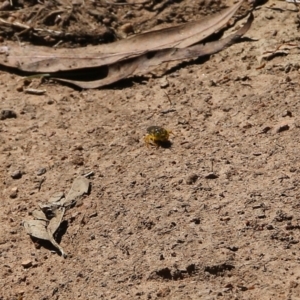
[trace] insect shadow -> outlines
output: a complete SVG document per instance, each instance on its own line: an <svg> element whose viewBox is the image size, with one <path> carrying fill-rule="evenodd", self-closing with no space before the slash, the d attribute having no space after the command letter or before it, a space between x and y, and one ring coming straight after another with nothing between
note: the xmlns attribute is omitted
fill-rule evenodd
<svg viewBox="0 0 300 300"><path fill-rule="evenodd" d="M173 144L172 142L168 140L169 141L157 141L156 143L158 147L161 147L167 149L167 148L171 148L172 144Z"/></svg>

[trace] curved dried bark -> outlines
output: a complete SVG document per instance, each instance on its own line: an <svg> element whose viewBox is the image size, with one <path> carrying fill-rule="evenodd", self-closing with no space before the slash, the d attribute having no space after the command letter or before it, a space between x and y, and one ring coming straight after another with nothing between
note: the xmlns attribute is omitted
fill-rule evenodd
<svg viewBox="0 0 300 300"><path fill-rule="evenodd" d="M200 20L186 23L182 25L172 27L148 32L140 34L109 44L105 44L91 47L72 49L58 49L46 47L40 47L29 45L21 47L16 44L0 47L0 65L16 68L22 71L40 73L49 73L110 65L120 61L125 60L139 56L151 51L173 48L185 48L201 41L225 26L244 2L244 0L241 0L236 4L217 14L203 18Z"/></svg>
<svg viewBox="0 0 300 300"><path fill-rule="evenodd" d="M136 58L127 60L110 65L108 68L107 76L103 79L88 82L64 79L56 78L59 81L70 83L82 88L88 89L93 88L98 88L113 83L130 76L145 74L151 71L164 62L187 59L191 59L216 53L233 44L249 30L254 18L252 13L251 13L246 24L235 33L223 39L213 42L208 43L205 45L196 45L182 49L167 49L142 55Z"/></svg>

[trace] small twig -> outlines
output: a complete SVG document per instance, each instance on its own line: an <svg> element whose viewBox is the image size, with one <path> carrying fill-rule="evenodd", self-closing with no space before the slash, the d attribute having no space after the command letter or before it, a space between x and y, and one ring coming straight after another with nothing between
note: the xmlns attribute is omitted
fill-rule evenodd
<svg viewBox="0 0 300 300"><path fill-rule="evenodd" d="M19 36L21 36L26 33L30 32L32 29L30 26L29 28L25 28L25 29L18 33L15 33L16 38L19 40Z"/></svg>
<svg viewBox="0 0 300 300"><path fill-rule="evenodd" d="M40 191L43 183L45 182L46 178L44 177L40 178L42 179L36 180L33 182L36 183L35 187L33 187L38 189L38 191Z"/></svg>
<svg viewBox="0 0 300 300"><path fill-rule="evenodd" d="M56 11L52 11L47 15L43 18L41 22L42 22L44 25L46 21L53 16L56 15L60 14L64 12L64 10L54 10Z"/></svg>
<svg viewBox="0 0 300 300"><path fill-rule="evenodd" d="M176 112L176 109L169 109L165 110L163 110L159 113L163 114L166 114L172 112Z"/></svg>
<svg viewBox="0 0 300 300"><path fill-rule="evenodd" d="M15 36L17 40L20 47L22 46L22 44L19 38L18 34L15 34ZM23 31L22 30L22 32L23 32Z"/></svg>
<svg viewBox="0 0 300 300"><path fill-rule="evenodd" d="M82 176L85 177L87 178L93 175L94 175L94 171L91 171L87 173Z"/></svg>
<svg viewBox="0 0 300 300"><path fill-rule="evenodd" d="M10 22L6 21L1 18L0 17L0 22L6 25L13 26L23 29L27 29L31 27L30 26L23 24L22 24L18 22Z"/></svg>
<svg viewBox="0 0 300 300"><path fill-rule="evenodd" d="M169 101L171 106L173 106L173 104L168 94L164 91L164 92L167 97Z"/></svg>
<svg viewBox="0 0 300 300"><path fill-rule="evenodd" d="M57 42L53 47L53 48L57 48L62 42L63 44L63 40L61 40Z"/></svg>
<svg viewBox="0 0 300 300"><path fill-rule="evenodd" d="M153 113L149 115L146 119L147 120L151 119L154 115L156 113Z"/></svg>
<svg viewBox="0 0 300 300"><path fill-rule="evenodd" d="M30 88L26 89L23 91L28 94L41 95L45 94L47 91L45 90L41 90Z"/></svg>
<svg viewBox="0 0 300 300"><path fill-rule="evenodd" d="M299 12L299 9L298 8L294 10L292 9L284 9L276 7L266 7L264 8L276 11L285 12L283 11L295 12ZM298 5L293 2L296 6Z"/></svg>
<svg viewBox="0 0 300 300"><path fill-rule="evenodd" d="M17 22L10 22L6 21L1 18L0 19L0 23L13 27L14 27L25 30L32 30L36 32L42 32L50 34L52 34L55 36L67 36L71 34L69 33L64 33L60 31L51 30L51 29L36 28ZM18 34L23 34L25 31L20 33Z"/></svg>
<svg viewBox="0 0 300 300"><path fill-rule="evenodd" d="M46 179L44 176L39 182L38 187L38 191L40 191L42 186L42 185Z"/></svg>

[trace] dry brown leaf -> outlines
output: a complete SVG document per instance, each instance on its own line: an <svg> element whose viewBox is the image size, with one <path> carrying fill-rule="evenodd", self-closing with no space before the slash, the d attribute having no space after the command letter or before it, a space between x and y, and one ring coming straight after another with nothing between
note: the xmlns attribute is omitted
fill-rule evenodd
<svg viewBox="0 0 300 300"><path fill-rule="evenodd" d="M195 58L216 53L236 42L238 39L248 31L254 18L252 13L251 13L246 24L235 33L223 39L203 45L197 45L182 49L167 49L160 51L145 54L139 57L114 64L108 66L107 76L103 79L88 82L56 78L56 80L73 84L85 89L102 87L133 75L139 75L147 73L151 71L163 63L176 60L189 59Z"/></svg>
<svg viewBox="0 0 300 300"><path fill-rule="evenodd" d="M59 207L61 208L56 209L54 213L54 217L52 217L47 227L47 230L49 237L50 242L57 248L59 249L63 257L66 258L67 256L62 247L55 241L54 236L55 233L61 224L65 212L65 208L63 207Z"/></svg>
<svg viewBox="0 0 300 300"><path fill-rule="evenodd" d="M64 251L62 247L56 242L53 236L53 235L58 228L60 224L64 211L64 207L63 210L59 211L57 215L52 218L49 222L42 220L28 220L23 222L23 226L24 226L26 232L33 237L44 240L50 241L54 247L55 246L59 250L64 258L68 256L67 255Z"/></svg>
<svg viewBox="0 0 300 300"><path fill-rule="evenodd" d="M39 239L48 240L49 240L49 235L46 228L47 224L47 222L42 220L30 220L22 222L25 229L28 234Z"/></svg>
<svg viewBox="0 0 300 300"><path fill-rule="evenodd" d="M31 215L35 218L35 219L40 220L48 221L46 216L43 211L39 210L37 210L37 209L33 211Z"/></svg>
<svg viewBox="0 0 300 300"><path fill-rule="evenodd" d="M86 178L82 176L81 176L77 178L76 178L73 183L71 188L66 198L61 200L61 204L65 207L67 207L71 205L81 196L88 193L89 192L90 184L89 180Z"/></svg>
<svg viewBox="0 0 300 300"><path fill-rule="evenodd" d="M90 47L86 48L83 56L82 49L58 49L28 45L23 47L15 44L8 46L0 46L0 64L6 66L29 72L42 73L51 73L55 72L88 68L100 67L101 66L110 65L119 61L136 57L151 51L173 48L185 48L197 43L226 26L245 0L241 0L236 4L215 15L205 17L198 21L189 22L182 25L172 27L148 32L141 34L113 43Z"/></svg>
<svg viewBox="0 0 300 300"><path fill-rule="evenodd" d="M67 256L62 247L55 241L54 236L55 233L61 225L65 211L69 207L78 200L79 197L89 192L90 185L89 180L85 177L81 176L75 179L69 192L65 199L63 193L57 193L51 197L49 203L45 204L39 204L40 210L33 210L32 215L36 220L27 220L23 222L23 226L28 234L36 238L50 241L61 253L64 258Z"/></svg>
<svg viewBox="0 0 300 300"><path fill-rule="evenodd" d="M54 215L49 222L48 227L47 225L47 230L49 234L53 236L59 227L61 223L65 212L65 208L64 207L60 207L54 211Z"/></svg>
<svg viewBox="0 0 300 300"><path fill-rule="evenodd" d="M56 192L52 195L51 196L48 201L50 203L60 203L61 199L65 198L64 197L64 193L62 192Z"/></svg>

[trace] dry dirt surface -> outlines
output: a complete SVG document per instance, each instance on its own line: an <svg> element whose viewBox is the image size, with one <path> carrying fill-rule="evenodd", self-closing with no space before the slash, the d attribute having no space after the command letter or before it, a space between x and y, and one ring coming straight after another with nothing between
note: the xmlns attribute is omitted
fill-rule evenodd
<svg viewBox="0 0 300 300"><path fill-rule="evenodd" d="M0 72L0 182L1 188L0 231L0 300L142 299L300 299L300 202L300 173L299 28L298 8L293 4L280 1L268 1L254 11L255 19L244 40L204 61L195 61L183 64L162 77L152 75L125 81L99 90L80 90L51 81L35 82L38 88L47 91L42 95L27 94L17 87L23 82L22 77L4 71ZM233 3L214 1L152 1L136 6L114 1L25 1L3 1L1 19L26 23L32 21L37 26L54 30L65 30L73 34L61 42L62 47L78 47L122 38L124 33L137 32L177 24L216 12ZM51 245L33 240L25 232L21 222L31 218L31 212L58 191L67 194L76 176L91 172L91 191L66 213L56 238L68 255L65 260ZM8 40L24 43L55 45L60 41L48 36L34 36L17 28L1 28L1 45ZM153 125L162 126L173 131L170 147L146 147L143 138L147 128Z"/></svg>

